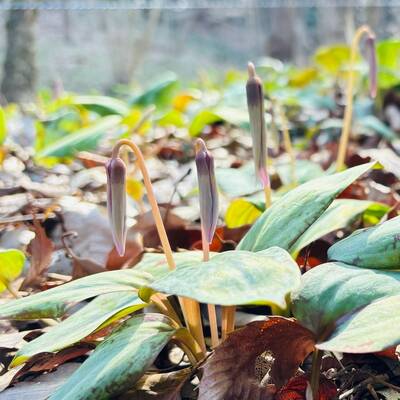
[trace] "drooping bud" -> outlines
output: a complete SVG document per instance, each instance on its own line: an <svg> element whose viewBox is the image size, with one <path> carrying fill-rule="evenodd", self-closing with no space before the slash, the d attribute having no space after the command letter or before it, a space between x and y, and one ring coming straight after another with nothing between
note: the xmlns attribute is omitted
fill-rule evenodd
<svg viewBox="0 0 400 400"><path fill-rule="evenodd" d="M107 183L107 204L108 212L114 243L120 256L123 256L125 252L126 232L126 167L123 161L119 158L112 158L106 163Z"/></svg>
<svg viewBox="0 0 400 400"><path fill-rule="evenodd" d="M377 93L377 63L376 54L375 39L375 35L369 34L366 41L367 45L368 52L369 70L369 89L371 98L375 98Z"/></svg>
<svg viewBox="0 0 400 400"><path fill-rule="evenodd" d="M208 243L211 243L216 229L218 217L218 195L214 167L214 160L212 156L208 151L204 142L202 139L197 139L195 145L196 155L195 159L197 171L199 191L200 213L202 229Z"/></svg>
<svg viewBox="0 0 400 400"><path fill-rule="evenodd" d="M265 117L264 98L262 81L256 74L255 68L252 63L248 63L248 70L249 78L247 82L246 88L248 108L253 145L253 154L256 172L256 174L260 179L264 187L268 187L270 184L266 167L267 155L266 133L265 124Z"/></svg>

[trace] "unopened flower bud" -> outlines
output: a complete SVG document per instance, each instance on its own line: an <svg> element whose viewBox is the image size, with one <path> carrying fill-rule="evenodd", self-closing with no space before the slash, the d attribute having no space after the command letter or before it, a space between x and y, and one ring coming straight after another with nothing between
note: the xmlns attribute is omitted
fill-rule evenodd
<svg viewBox="0 0 400 400"><path fill-rule="evenodd" d="M106 163L107 183L107 204L108 212L114 243L120 256L123 256L125 252L126 232L126 167L123 161L119 158L112 158Z"/></svg>
<svg viewBox="0 0 400 400"><path fill-rule="evenodd" d="M201 223L203 232L208 243L211 243L216 229L218 217L218 195L214 167L214 161L212 156L208 151L204 142L202 139L197 139L195 145L196 155L195 159L197 171L199 191L200 211Z"/></svg>
<svg viewBox="0 0 400 400"><path fill-rule="evenodd" d="M375 36L371 34L371 35L368 36L366 41L367 45L368 52L369 68L369 83L370 97L375 98L377 93L377 66L376 53L375 40Z"/></svg>
<svg viewBox="0 0 400 400"><path fill-rule="evenodd" d="M253 145L253 154L256 172L256 174L260 179L264 187L269 186L269 179L266 167L267 155L266 133L265 124L265 117L264 98L262 81L256 74L255 68L253 64L249 62L248 67L249 78L247 82L246 88L248 108Z"/></svg>

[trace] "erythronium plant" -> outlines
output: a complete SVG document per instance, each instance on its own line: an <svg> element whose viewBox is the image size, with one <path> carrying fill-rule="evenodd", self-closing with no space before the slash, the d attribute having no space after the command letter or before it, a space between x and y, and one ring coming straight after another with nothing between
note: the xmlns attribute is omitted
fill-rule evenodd
<svg viewBox="0 0 400 400"><path fill-rule="evenodd" d="M352 119L354 94L355 70L355 66L359 44L361 39L364 35L367 35L367 43L368 51L370 95L373 99L376 95L377 89L377 67L375 45L375 34L366 24L357 29L352 42L351 49L349 69L346 91L346 101L343 125L339 145L336 166L337 171L341 171L345 167L345 162L347 147L350 135Z"/></svg>
<svg viewBox="0 0 400 400"><path fill-rule="evenodd" d="M166 344L171 341L182 347L193 366L197 366L205 354L195 332L184 328L166 296L175 295L182 299L193 299L192 304L202 303L227 307L242 305L270 305L285 311L296 319L276 317L250 324L233 332L218 346L203 366L203 376L200 382L199 399L207 400L270 398L295 374L299 365L309 353L315 352L313 387L316 394L319 374L319 351L341 351L359 353L382 350L400 342L400 335L394 321L400 300L400 276L396 270L400 253L400 217L374 227L359 231L334 245L328 252L330 261L302 275L291 255L307 243L327 233L327 226L337 226L331 217L333 200L350 184L373 167L373 162L332 175L322 177L297 187L281 197L263 213L239 244L236 250L210 256L207 262L200 252L169 253L168 258L161 254L147 254L135 268L101 273L76 280L52 289L0 305L0 318L16 319L59 318L65 316L70 305L89 298L93 300L41 336L23 346L17 353L11 366L20 365L40 352L56 352L82 340L106 327L110 332L81 366L49 399L108 399L133 388L140 389L141 379ZM119 186L110 187L111 206L122 195L123 177L118 175L124 168L108 172L112 186L114 178ZM108 169L116 163L119 148L126 144L134 149L139 164L144 162L135 145L122 140L116 147ZM125 215L112 215L116 238L123 237ZM139 314L138 310L152 303L158 305L163 314ZM211 233L214 220L203 213L203 233ZM265 356L270 351L275 359L267 376L263 368ZM185 300L180 302L188 320L188 310ZM391 313L392 320L376 317ZM365 210L365 204L360 201L359 208ZM149 176L143 172L145 184ZM198 153L205 150L201 143ZM170 247L162 242L164 250Z"/></svg>

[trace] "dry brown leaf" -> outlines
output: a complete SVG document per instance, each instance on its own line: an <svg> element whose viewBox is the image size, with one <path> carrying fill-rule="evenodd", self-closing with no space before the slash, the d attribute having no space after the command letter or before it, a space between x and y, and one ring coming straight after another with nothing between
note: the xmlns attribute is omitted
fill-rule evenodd
<svg viewBox="0 0 400 400"><path fill-rule="evenodd" d="M54 243L48 238L44 229L41 225L38 220L34 219L32 231L36 234L30 243L27 250L31 256L31 263L26 277L22 285L22 289L32 286L38 286L51 263L52 255L54 248Z"/></svg>
<svg viewBox="0 0 400 400"><path fill-rule="evenodd" d="M241 329L234 332L219 346L204 365L204 373L200 385L199 400L272 400L276 390L283 386L296 372L299 366L314 348L314 337L312 333L293 320L280 317L272 317L268 320L254 322Z"/></svg>
<svg viewBox="0 0 400 400"><path fill-rule="evenodd" d="M152 374L145 374L135 385L135 387L119 397L118 400L149 400L153 399L160 400L181 400L180 392L183 385L191 374L191 368L185 368L180 370L166 373Z"/></svg>
<svg viewBox="0 0 400 400"><path fill-rule="evenodd" d="M46 352L37 354L30 358L19 372L13 377L12 383L22 380L26 375L34 373L41 373L51 371L68 361L69 361L86 354L94 348L93 344L85 343L79 343L77 344L62 350L57 353Z"/></svg>

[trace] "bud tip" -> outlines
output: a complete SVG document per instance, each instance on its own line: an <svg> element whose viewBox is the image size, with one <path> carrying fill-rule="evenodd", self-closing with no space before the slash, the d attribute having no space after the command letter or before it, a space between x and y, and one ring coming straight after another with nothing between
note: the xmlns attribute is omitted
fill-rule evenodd
<svg viewBox="0 0 400 400"><path fill-rule="evenodd" d="M255 78L256 76L256 72L254 64L252 62L248 62L248 72L249 78Z"/></svg>

